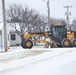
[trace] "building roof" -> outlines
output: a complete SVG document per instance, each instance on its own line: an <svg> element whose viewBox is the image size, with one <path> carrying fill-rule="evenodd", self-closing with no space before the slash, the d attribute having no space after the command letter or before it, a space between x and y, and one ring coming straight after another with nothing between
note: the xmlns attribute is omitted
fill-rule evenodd
<svg viewBox="0 0 76 75"><path fill-rule="evenodd" d="M16 30L12 27L11 26L9 23L6 23L7 27L8 25L10 26L6 28L10 28L8 29L12 32ZM3 27L3 21L0 21L0 31L2 31Z"/></svg>

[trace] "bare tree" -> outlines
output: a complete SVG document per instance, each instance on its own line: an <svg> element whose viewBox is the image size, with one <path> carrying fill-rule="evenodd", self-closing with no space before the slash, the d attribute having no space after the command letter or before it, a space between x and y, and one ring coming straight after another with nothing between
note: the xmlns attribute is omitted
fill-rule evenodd
<svg viewBox="0 0 76 75"><path fill-rule="evenodd" d="M22 39L23 39L22 35L26 32L28 31L28 25L30 24L29 19L30 17L29 12L29 8L25 6L24 8L20 5L15 4L10 6L9 7L7 10L7 16L11 19L10 23L11 21L11 25L16 31L21 38Z"/></svg>
<svg viewBox="0 0 76 75"><path fill-rule="evenodd" d="M40 32L44 31L44 28L46 24L46 17L42 15L41 15L37 12L36 11L32 11L33 13L31 15L30 21L32 28L31 26L32 30L33 33Z"/></svg>
<svg viewBox="0 0 76 75"><path fill-rule="evenodd" d="M57 23L66 24L66 21L64 19L60 19L52 18L50 20L51 24Z"/></svg>
<svg viewBox="0 0 76 75"><path fill-rule="evenodd" d="M32 9L28 9L30 8L26 6L24 7L22 7L22 6L18 4L19 5L15 4L10 6L9 7L6 12L7 12L7 18L8 16L11 20L10 23L11 25L16 31L23 41L23 34L27 32L27 31L31 32L35 32L33 33L37 32L41 32L45 30L45 27L47 23L47 17L44 16L39 14L39 13Z"/></svg>

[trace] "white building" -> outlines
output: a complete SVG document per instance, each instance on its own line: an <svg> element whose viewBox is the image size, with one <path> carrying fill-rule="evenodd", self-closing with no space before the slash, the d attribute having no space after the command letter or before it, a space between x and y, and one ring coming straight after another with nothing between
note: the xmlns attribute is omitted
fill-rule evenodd
<svg viewBox="0 0 76 75"><path fill-rule="evenodd" d="M7 23L7 45L10 46L20 45L21 44L21 40L20 36L15 32L17 31L13 31L10 29L9 28ZM4 46L3 45L3 22L0 22L0 49L2 50Z"/></svg>
<svg viewBox="0 0 76 75"><path fill-rule="evenodd" d="M11 23L8 23L9 29L9 34L10 42L10 46L20 45L21 43L21 38L15 30L11 25ZM16 25L18 30L19 30L19 27L17 23Z"/></svg>
<svg viewBox="0 0 76 75"><path fill-rule="evenodd" d="M10 46L20 45L21 44L21 40L20 36L15 32L17 31L10 31Z"/></svg>

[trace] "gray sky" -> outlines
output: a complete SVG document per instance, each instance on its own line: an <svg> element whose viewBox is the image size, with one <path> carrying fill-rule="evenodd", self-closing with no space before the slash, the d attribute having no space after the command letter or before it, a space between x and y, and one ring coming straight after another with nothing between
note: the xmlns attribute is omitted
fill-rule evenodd
<svg viewBox="0 0 76 75"><path fill-rule="evenodd" d="M66 9L62 7L68 5L73 6L74 7L70 8L70 10L72 14L70 17L70 20L75 19L76 19L76 0L50 0L50 17L58 18L62 18L66 19L66 17L64 13L66 12ZM47 16L47 5L46 4L47 0L43 1L44 0L5 0L6 4L6 8L7 7L11 4L17 3L17 4L21 3L20 4L29 6L29 7L34 9L38 11L42 14L46 14ZM2 8L1 4L2 2L1 1L3 0L0 0L0 9ZM2 14L2 12L0 11L0 15L3 15ZM1 18L3 17L0 16L0 17Z"/></svg>

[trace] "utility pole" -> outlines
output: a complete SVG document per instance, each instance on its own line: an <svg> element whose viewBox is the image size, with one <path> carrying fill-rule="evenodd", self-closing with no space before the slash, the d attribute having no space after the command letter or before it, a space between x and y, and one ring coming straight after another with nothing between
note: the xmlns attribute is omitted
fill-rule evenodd
<svg viewBox="0 0 76 75"><path fill-rule="evenodd" d="M4 41L3 45L4 43L4 50L6 53L7 49L7 30L6 21L5 8L5 2L6 1L2 0L2 4L3 16L3 32L4 30L3 35L3 40L4 38L3 43Z"/></svg>
<svg viewBox="0 0 76 75"><path fill-rule="evenodd" d="M48 13L48 23L50 29L50 4L49 0L47 1Z"/></svg>
<svg viewBox="0 0 76 75"><path fill-rule="evenodd" d="M64 8L67 8L67 12L65 14L67 17L67 30L70 30L69 21L69 15L71 15L71 12L69 12L69 8L72 8L72 6L64 6Z"/></svg>
<svg viewBox="0 0 76 75"><path fill-rule="evenodd" d="M47 0L47 5L48 11L47 9L48 13L48 25L50 29L50 2L51 1ZM44 1L45 0L43 0L43 1Z"/></svg>

